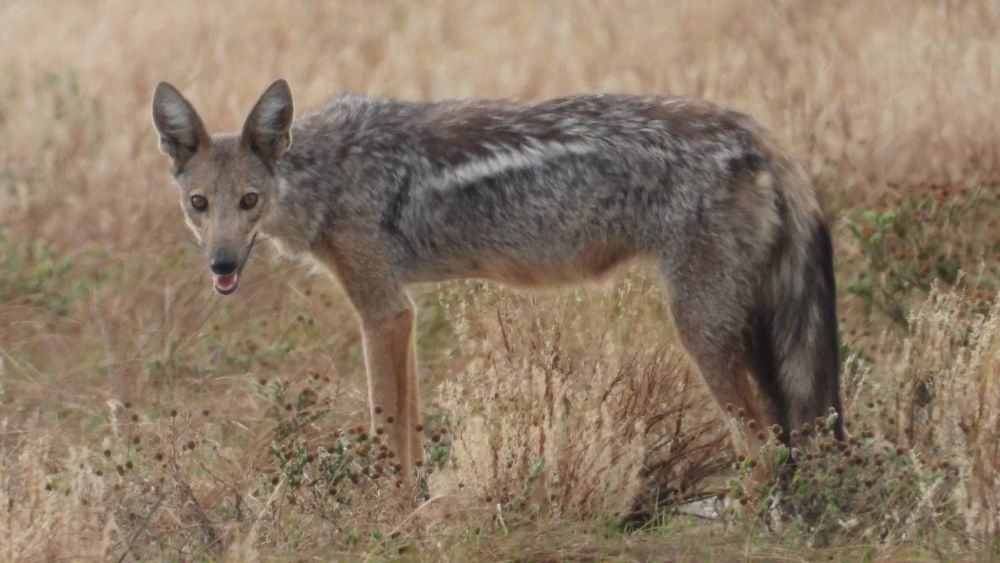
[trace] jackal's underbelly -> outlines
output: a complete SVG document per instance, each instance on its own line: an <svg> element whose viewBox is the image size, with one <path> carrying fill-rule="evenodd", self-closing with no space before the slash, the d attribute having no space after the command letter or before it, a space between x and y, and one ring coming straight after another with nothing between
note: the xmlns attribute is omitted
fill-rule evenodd
<svg viewBox="0 0 1000 563"><path fill-rule="evenodd" d="M528 287L561 285L602 278L636 255L636 250L622 245L592 244L578 249L547 252L499 252L479 253L471 252L462 256L452 256L429 261L415 272L414 281L443 281L451 279L476 278L487 279L511 285Z"/></svg>

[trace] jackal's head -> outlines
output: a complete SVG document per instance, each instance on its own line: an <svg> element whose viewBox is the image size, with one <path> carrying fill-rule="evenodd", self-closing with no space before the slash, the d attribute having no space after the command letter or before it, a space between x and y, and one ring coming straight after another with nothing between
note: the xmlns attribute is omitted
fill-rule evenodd
<svg viewBox="0 0 1000 563"><path fill-rule="evenodd" d="M173 86L162 82L155 89L152 106L152 119L159 134L161 150L173 160L173 178L180 191L180 202L188 223L206 250L206 258L214 277L214 289L222 294L230 294L237 288L239 275L249 255L260 225L273 205L278 193L278 181L275 174L278 161L290 145L293 108L291 94L286 81L278 80L265 91L247 117L241 133L209 136L202 121L193 107Z"/></svg>

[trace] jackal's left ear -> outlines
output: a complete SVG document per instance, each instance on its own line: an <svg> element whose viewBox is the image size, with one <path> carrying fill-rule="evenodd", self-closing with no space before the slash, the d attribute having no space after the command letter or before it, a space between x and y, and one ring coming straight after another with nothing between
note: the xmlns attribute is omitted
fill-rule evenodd
<svg viewBox="0 0 1000 563"><path fill-rule="evenodd" d="M293 119L293 106L291 93L288 84L280 79L270 85L257 102L246 119L242 133L242 144L266 163L269 167L273 167L291 144L291 135L290 130Z"/></svg>

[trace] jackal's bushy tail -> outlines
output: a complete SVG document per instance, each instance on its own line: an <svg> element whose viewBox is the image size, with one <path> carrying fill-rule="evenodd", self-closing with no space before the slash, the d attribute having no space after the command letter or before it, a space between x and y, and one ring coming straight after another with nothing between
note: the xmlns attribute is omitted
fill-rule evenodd
<svg viewBox="0 0 1000 563"><path fill-rule="evenodd" d="M831 236L826 220L818 210L801 209L802 193L812 193L808 181L800 171L786 171L782 176L779 211L783 216L783 228L776 241L768 271L763 273L760 307L753 330L753 344L758 380L765 384L765 393L775 401L786 442L790 432L820 417L827 417L832 406L838 414L832 428L835 437L842 439L844 435L839 379L839 351Z"/></svg>

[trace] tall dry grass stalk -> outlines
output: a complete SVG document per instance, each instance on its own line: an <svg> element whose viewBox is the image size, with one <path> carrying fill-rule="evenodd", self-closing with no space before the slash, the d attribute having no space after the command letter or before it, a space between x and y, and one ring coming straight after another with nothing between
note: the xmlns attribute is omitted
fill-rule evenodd
<svg viewBox="0 0 1000 563"><path fill-rule="evenodd" d="M661 505L706 495L707 479L731 457L716 407L707 396L678 346L669 345L642 350L615 334L643 316L634 311L605 316L602 324L594 314L580 313L580 296L570 296L534 306L486 293L497 317L464 329L471 335L457 352L469 361L455 379L443 384L438 401L454 432L450 464L431 481L431 495L449 497L449 502L473 501L516 511L563 518L620 517L636 509L651 511ZM663 301L658 285L647 280L640 284L624 283L609 296L611 301L633 306L645 300ZM473 299L473 308L482 308L481 297Z"/></svg>

